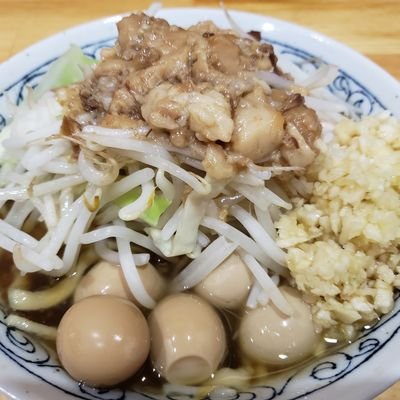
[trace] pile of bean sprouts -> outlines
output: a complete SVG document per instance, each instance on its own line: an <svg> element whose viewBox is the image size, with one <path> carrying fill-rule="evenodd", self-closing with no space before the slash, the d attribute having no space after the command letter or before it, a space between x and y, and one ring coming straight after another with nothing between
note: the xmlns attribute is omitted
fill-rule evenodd
<svg viewBox="0 0 400 400"><path fill-rule="evenodd" d="M14 112L12 120L2 133L3 159L0 177L0 207L2 215L0 222L0 248L12 253L14 265L22 274L38 272L55 277L68 277L58 283L51 293L31 292L17 286L9 288L9 304L15 310L30 310L53 306L73 293L79 279L96 257L120 265L132 294L143 307L151 309L156 305L141 281L138 270L149 262L152 253L168 261L185 255L190 260L172 281L169 290L174 292L187 290L195 286L234 252L238 253L255 278L246 305L252 309L271 300L284 314L291 315L290 307L278 288L280 277L288 277L285 252L276 245L274 222L282 210L289 210L291 206L271 180L277 174L285 173L294 168L265 166L252 164L231 179L216 181L206 174L199 158L187 149L178 148L169 143L153 142L146 138L152 130L144 125L137 129L113 129L90 125L84 126L79 136L69 137L59 134L64 111L53 92L48 92L34 102L30 96ZM282 67L295 77L295 83L272 73L263 72L259 75L271 88L288 89L294 85L305 93L306 103L316 109L326 130L344 114L353 112L322 88L330 83L337 73L336 67L325 65L308 76L297 66L282 58ZM155 196L163 196L170 204L154 227L141 220L141 215L153 204ZM128 205L120 206L115 201L135 188L140 188L140 196ZM45 234L38 239L31 233L39 223L45 227Z"/></svg>

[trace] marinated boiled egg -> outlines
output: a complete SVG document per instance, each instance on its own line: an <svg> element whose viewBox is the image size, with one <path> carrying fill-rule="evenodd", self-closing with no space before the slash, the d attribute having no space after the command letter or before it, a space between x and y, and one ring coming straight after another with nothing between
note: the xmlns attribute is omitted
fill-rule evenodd
<svg viewBox="0 0 400 400"><path fill-rule="evenodd" d="M124 381L136 373L145 361L148 355L150 347L150 339L148 326L145 318L139 309L132 303L122 298L111 296L93 296L84 299L73 305L64 315L58 328L56 345L58 355L62 365L73 378L92 386L103 387L115 385Z"/></svg>
<svg viewBox="0 0 400 400"><path fill-rule="evenodd" d="M310 308L302 299L298 291L292 288L284 286L279 289L292 307L293 314L288 316L279 311L271 302L265 306L246 311L242 319L239 330L239 342L242 353L250 359L257 362L274 366L283 366L292 364L305 359L311 355L320 341L319 336L315 331Z"/></svg>
<svg viewBox="0 0 400 400"><path fill-rule="evenodd" d="M215 306L227 309L235 309L241 306L247 297L252 284L252 279L251 275L243 261L237 254L234 253L226 259L200 283L194 287L194 292Z"/></svg>
<svg viewBox="0 0 400 400"><path fill-rule="evenodd" d="M112 295L127 299L138 304L127 284L122 270L120 266L112 264L106 261L101 261L92 267L86 275L81 280L76 289L74 296L74 303L84 298L95 295ZM164 279L152 264L149 263L138 268L139 275L147 291L152 298L157 301L163 296L166 288L166 284Z"/></svg>
<svg viewBox="0 0 400 400"><path fill-rule="evenodd" d="M165 298L158 304L149 317L149 323L151 338L151 359L158 372L171 383L182 384L197 384L207 380L218 367L224 357L226 349L226 338L223 324L215 310L201 298L188 294L175 294Z"/></svg>

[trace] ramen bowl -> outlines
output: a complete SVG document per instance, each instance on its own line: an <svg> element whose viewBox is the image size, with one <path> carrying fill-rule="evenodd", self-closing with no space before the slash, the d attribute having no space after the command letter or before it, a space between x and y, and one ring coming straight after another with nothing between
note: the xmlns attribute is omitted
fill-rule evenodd
<svg viewBox="0 0 400 400"><path fill-rule="evenodd" d="M400 365L397 360L400 343L400 300L397 294L394 310L363 332L354 342L320 358L315 358L298 368L267 377L264 382L243 391L212 392L207 395L209 399L269 400L276 399L344 399L359 400L371 398L400 378ZM316 59L337 65L339 69L338 75L329 88L332 94L352 106L359 115L372 115L387 109L400 118L400 84L382 69L351 49L329 38L299 26L264 16L241 12L231 12L232 16L244 31L260 31L263 39L273 44L277 54L295 64L306 72L313 72ZM109 389L94 389L73 380L63 369L51 350L32 337L6 325L6 309L0 305L0 390L14 399L57 399L61 400L84 399L116 400L129 399L189 399L194 397L193 391L172 391L167 395L136 392L124 387ZM36 85L54 61L68 49L71 44L78 44L88 56L99 57L100 49L113 45L117 35L115 24L122 16L113 16L69 29L34 45L0 65L0 129L4 127L8 117L9 103L18 104L23 101L29 87ZM229 27L229 23L222 11L216 9L178 8L174 9L163 9L156 15L184 27L205 19L212 19L219 27Z"/></svg>

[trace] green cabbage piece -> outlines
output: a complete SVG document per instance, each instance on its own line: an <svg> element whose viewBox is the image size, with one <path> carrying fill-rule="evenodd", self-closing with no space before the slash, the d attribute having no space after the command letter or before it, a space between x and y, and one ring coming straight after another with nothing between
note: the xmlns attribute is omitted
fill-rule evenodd
<svg viewBox="0 0 400 400"><path fill-rule="evenodd" d="M157 226L159 220L161 216L171 204L172 202L164 196L158 193L156 193L153 200L152 205L140 215L140 220L154 227ZM136 187L120 197L113 202L122 208L130 204L139 198L141 191L141 187Z"/></svg>
<svg viewBox="0 0 400 400"><path fill-rule="evenodd" d="M34 90L34 96L37 100L46 92L50 90L70 85L82 81L84 78L84 71L98 62L94 59L85 55L79 47L72 44L69 50L57 60L53 63L40 82Z"/></svg>

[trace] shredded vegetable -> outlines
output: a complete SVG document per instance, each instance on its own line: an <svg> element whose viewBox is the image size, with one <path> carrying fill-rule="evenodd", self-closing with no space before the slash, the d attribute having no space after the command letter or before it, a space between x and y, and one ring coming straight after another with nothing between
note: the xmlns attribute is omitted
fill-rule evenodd
<svg viewBox="0 0 400 400"><path fill-rule="evenodd" d="M85 75L85 72L93 66L97 62L93 58L86 56L78 46L72 45L69 50L56 61L51 66L47 72L43 77L39 85L35 88L34 95L37 100L40 97L49 90L58 88L82 81Z"/></svg>
<svg viewBox="0 0 400 400"><path fill-rule="evenodd" d="M151 199L150 203L145 211L140 214L139 219L151 226L157 226L159 220L161 216L167 209L171 205L171 201L164 196L158 193L156 193ZM119 207L124 207L132 203L137 200L142 192L140 188L135 188L118 198L115 202Z"/></svg>

